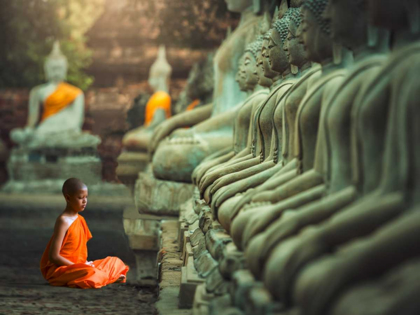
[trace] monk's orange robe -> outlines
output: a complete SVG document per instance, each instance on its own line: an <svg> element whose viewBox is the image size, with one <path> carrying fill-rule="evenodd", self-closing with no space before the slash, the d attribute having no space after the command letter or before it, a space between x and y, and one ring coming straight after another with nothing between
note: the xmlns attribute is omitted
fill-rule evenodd
<svg viewBox="0 0 420 315"><path fill-rule="evenodd" d="M82 93L80 89L74 86L64 82L59 84L54 92L48 96L44 103L43 109L43 113L41 118L41 122L49 117L54 115L65 108L69 105L75 100L78 95Z"/></svg>
<svg viewBox="0 0 420 315"><path fill-rule="evenodd" d="M171 116L171 98L168 93L167 93L163 91L157 91L151 96L146 105L145 116L145 121L144 125L147 126L152 122L154 114L155 114L156 110L161 109L165 111L166 118L172 117Z"/></svg>
<svg viewBox="0 0 420 315"><path fill-rule="evenodd" d="M85 289L90 288L98 288L114 282L119 278L121 274L126 275L129 269L118 257L107 257L103 259L93 261L94 267L85 264L88 254L87 245L87 241L91 239L92 235L87 225L85 219L79 215L69 228L64 238L60 251L60 255L75 264L68 266L58 266L49 261L49 251L52 240L51 238L43 254L40 264L41 273L48 282L54 286L64 286L81 288Z"/></svg>

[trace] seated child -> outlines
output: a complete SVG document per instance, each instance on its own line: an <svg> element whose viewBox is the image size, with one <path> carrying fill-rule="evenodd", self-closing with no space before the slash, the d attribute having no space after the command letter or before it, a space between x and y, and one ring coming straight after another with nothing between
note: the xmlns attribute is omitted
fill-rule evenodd
<svg viewBox="0 0 420 315"><path fill-rule="evenodd" d="M126 274L129 269L118 257L107 257L103 259L92 261L87 261L88 252L86 242L92 238L91 234L85 220L79 213L85 210L87 203L88 190L86 185L78 179L71 178L65 181L62 189L67 205L62 214L58 216L55 225L53 234L43 254L40 264L40 268L44 277L51 285L84 288L98 288L116 282L126 282Z"/></svg>

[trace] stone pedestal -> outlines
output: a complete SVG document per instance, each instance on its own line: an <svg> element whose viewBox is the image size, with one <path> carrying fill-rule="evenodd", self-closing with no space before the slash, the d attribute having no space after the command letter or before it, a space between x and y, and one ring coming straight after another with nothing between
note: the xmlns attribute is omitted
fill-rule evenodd
<svg viewBox="0 0 420 315"><path fill-rule="evenodd" d="M125 151L127 152L122 152L119 156L117 160L118 166L116 170L117 175L121 182L125 185L130 189L131 193L134 193L134 189L137 178L139 173L144 171L148 164L148 157L147 153L143 152L137 152Z"/></svg>
<svg viewBox="0 0 420 315"><path fill-rule="evenodd" d="M159 215L178 216L181 205L191 198L193 191L193 185L191 184L160 180L156 179L150 172L140 172L137 180L134 193L136 208L141 213Z"/></svg>

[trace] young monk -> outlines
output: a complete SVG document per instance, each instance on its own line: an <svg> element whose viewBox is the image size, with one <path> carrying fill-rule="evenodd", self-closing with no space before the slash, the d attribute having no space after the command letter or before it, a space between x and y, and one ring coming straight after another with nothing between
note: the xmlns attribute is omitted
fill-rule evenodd
<svg viewBox="0 0 420 315"><path fill-rule="evenodd" d="M93 237L87 225L85 219L78 213L85 210L87 204L88 188L83 182L76 178L71 178L65 181L62 189L67 205L63 213L59 215L56 221L53 234L43 254L40 264L40 268L44 277L51 285L58 286L64 286L82 288L100 288L111 283L118 282L126 282L126 274L129 269L118 257L107 257L103 259L92 261L87 261L88 252L86 243Z"/></svg>

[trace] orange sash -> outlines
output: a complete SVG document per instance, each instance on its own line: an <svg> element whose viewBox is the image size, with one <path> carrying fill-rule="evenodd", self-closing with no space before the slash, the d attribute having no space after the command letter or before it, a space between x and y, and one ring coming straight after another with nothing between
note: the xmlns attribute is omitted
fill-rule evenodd
<svg viewBox="0 0 420 315"><path fill-rule="evenodd" d="M193 110L196 106L200 104L200 100L198 99L196 99L190 103L186 109L186 111L188 111Z"/></svg>
<svg viewBox="0 0 420 315"><path fill-rule="evenodd" d="M64 82L63 82L58 85L56 89L52 94L48 96L44 103L43 110L43 114L41 120L41 122L47 118L56 114L63 109L73 102L76 98L82 91L78 88L74 86Z"/></svg>
<svg viewBox="0 0 420 315"><path fill-rule="evenodd" d="M150 98L146 106L145 121L144 125L147 126L152 122L154 114L155 114L156 110L161 109L165 110L166 118L172 117L171 116L171 98L168 93L167 93L163 91L156 91Z"/></svg>
<svg viewBox="0 0 420 315"><path fill-rule="evenodd" d="M70 226L64 238L60 251L60 255L74 263L73 265L65 266L58 266L49 261L49 254L52 238L50 240L43 254L40 264L40 269L43 276L51 285L58 286L65 286L83 288L99 288L115 281L119 278L121 274L126 275L129 269L118 257L107 257L103 259L93 261L94 267L85 264L88 254L86 242L91 239L92 235L87 225L85 219L79 215L76 219Z"/></svg>

